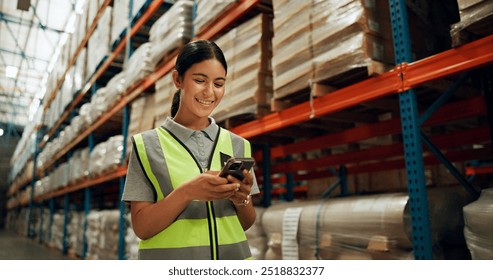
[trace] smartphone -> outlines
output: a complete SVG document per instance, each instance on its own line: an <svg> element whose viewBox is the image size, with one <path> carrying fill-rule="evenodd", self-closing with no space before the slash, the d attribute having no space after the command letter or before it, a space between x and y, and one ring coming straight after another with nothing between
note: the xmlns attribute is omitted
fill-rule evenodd
<svg viewBox="0 0 493 280"><path fill-rule="evenodd" d="M219 176L224 177L228 177L226 176L231 175L240 180L243 180L244 177L243 172L244 169L249 170L254 166L255 162L254 158L251 157L247 158L229 158L221 171Z"/></svg>

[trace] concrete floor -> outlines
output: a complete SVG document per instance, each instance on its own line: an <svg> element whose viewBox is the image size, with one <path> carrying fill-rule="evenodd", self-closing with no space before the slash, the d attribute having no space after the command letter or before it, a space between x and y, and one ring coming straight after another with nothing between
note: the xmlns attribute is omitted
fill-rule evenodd
<svg viewBox="0 0 493 280"><path fill-rule="evenodd" d="M61 250L55 249L50 249L47 245L31 239L16 234L10 231L0 229L0 260L67 260L74 259L62 254Z"/></svg>

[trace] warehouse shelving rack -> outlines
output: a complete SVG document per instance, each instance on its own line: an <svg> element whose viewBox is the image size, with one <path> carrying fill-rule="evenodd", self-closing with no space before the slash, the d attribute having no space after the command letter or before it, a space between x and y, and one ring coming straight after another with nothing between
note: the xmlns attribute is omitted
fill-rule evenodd
<svg viewBox="0 0 493 280"><path fill-rule="evenodd" d="M252 138L337 112L357 105L363 102L398 94L404 99L413 99L414 94L411 90L429 81L451 76L488 65L493 62L493 35L464 45L414 62L406 57L398 59L394 68L378 76L367 79L318 98L268 115L232 128L232 131L246 138ZM416 134L407 142L373 149L369 151L357 151L338 156L334 155L320 160L323 166L333 166L345 161L349 158L388 157L404 153L406 163L410 159L404 145L421 146L420 126L440 123L451 120L487 114L487 107L482 98L472 98L461 102L445 105L426 121L424 117L419 118L416 106L409 108L402 106L400 110L411 111L409 125L399 119L393 119L363 126L297 143L271 147L263 145L262 150L254 155L262 164L264 205L268 206L270 202L272 181L270 174L283 170L293 172L310 161L290 162L277 166L270 166L270 158L284 157L311 149L328 147L381 135L399 132ZM57 153L49 165L53 165L77 145L91 136L93 132L118 113L173 68L175 57L171 57L144 80L131 87L110 111L106 112L70 144ZM431 247L429 240L428 212L426 207L422 207L426 201L426 192L422 178L418 178L418 183L408 186L409 197L421 201L416 204L411 200L411 206L420 209L411 212L412 218L421 222L413 225L413 237L415 245L415 258L420 259L431 259ZM51 206L52 199L84 189L89 193L90 188L99 184L116 179L122 180L126 173L126 167L124 163L118 169L89 180L31 199L35 202L50 201ZM212 39L229 25L255 7L260 1L238 1L223 17L222 17L201 34L197 34L196 38ZM52 137L100 76L129 42L123 38L112 53L97 71L67 109L60 119L48 133L48 138ZM421 173L426 163L437 163L436 159L421 156L420 163L412 167L407 163L404 167L400 161L391 161L384 164L368 164L364 166L348 167L348 173L379 171L398 167ZM453 146L467 143L474 137L488 140L488 127L481 127L470 131L458 132L450 139L446 136L438 136L432 139L436 144ZM131 38L160 6L163 1L152 1L140 18L132 27L127 38ZM484 149L447 153L447 157L452 160L463 161L479 158ZM292 192L292 181L333 176L329 171L292 176L287 191ZM403 1L390 1L393 20L400 14L400 24L406 26L405 9L401 9ZM48 140L45 139L38 144L38 149L42 149ZM414 126L412 133L406 130L408 126ZM119 251L119 257L123 258L123 251ZM414 151L415 156L423 153ZM87 43L89 33L83 42ZM112 1L105 1L106 6ZM407 31L394 30L398 33ZM421 195L412 197L417 193ZM128 110L124 115L128 116Z"/></svg>

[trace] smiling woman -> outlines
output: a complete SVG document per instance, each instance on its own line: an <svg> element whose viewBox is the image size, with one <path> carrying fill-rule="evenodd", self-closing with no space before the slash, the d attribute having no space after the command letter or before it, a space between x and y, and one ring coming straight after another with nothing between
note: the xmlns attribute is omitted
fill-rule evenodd
<svg viewBox="0 0 493 280"><path fill-rule="evenodd" d="M124 201L131 203L131 214L133 230L140 239L139 252L139 259L250 259L252 255L244 232L255 222L256 214L250 199L251 195L260 193L253 171L243 170L244 178L240 180L232 176L220 177L219 172L228 158L237 157L251 157L251 147L248 141L218 126L210 115L224 97L227 71L227 64L222 51L213 41L199 40L186 44L177 57L175 69L172 73L173 81L178 90L173 99L172 116L168 117L162 127L134 135L132 139L134 145L130 158L123 197Z"/></svg>

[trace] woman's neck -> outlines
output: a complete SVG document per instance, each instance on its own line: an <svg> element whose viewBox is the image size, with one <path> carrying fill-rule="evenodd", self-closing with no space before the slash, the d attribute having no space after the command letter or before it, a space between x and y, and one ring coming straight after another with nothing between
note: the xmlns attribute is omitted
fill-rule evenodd
<svg viewBox="0 0 493 280"><path fill-rule="evenodd" d="M196 118L192 119L188 118L181 118L177 113L177 116L175 116L174 121L190 129L195 130L200 130L204 129L210 125L210 121L208 117L202 118Z"/></svg>

